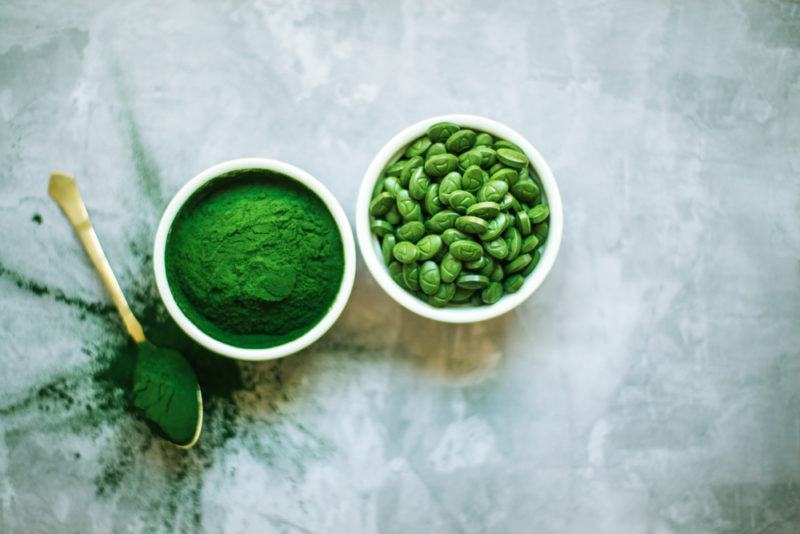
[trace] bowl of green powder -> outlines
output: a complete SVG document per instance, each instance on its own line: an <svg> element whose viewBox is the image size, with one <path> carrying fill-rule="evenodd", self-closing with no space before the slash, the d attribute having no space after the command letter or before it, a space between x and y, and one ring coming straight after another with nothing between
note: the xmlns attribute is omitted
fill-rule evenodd
<svg viewBox="0 0 800 534"><path fill-rule="evenodd" d="M301 169L280 161L247 157L218 164L200 173L178 191L165 210L156 233L154 251L154 265L157 287L167 310L181 328L198 343L219 354L243 360L263 360L283 357L303 349L321 337L335 322L343 310L350 295L355 275L355 244L346 215L332 194L316 179Z"/></svg>
<svg viewBox="0 0 800 534"><path fill-rule="evenodd" d="M531 143L511 128L483 117L468 115L446 115L423 120L398 133L377 154L366 171L357 197L356 230L359 245L370 273L390 297L409 310L427 318L450 323L466 323L492 319L519 306L539 288L553 266L560 247L563 222L562 207L558 187L548 164Z"/></svg>

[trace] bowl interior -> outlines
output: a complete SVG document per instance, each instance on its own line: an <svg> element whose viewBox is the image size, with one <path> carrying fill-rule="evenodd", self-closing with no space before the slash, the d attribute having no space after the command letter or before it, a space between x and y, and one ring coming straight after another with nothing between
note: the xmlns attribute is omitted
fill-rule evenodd
<svg viewBox="0 0 800 534"><path fill-rule="evenodd" d="M283 357L303 349L321 337L333 324L344 309L351 292L355 276L355 245L350 225L342 208L330 192L317 180L301 169L282 161L259 158L243 158L222 163L209 168L194 177L179 190L167 206L157 229L154 247L154 267L157 288L167 310L179 326L196 342L221 355L244 360L263 360ZM305 186L320 198L328 209L337 225L343 246L344 270L338 292L327 313L314 327L299 337L284 344L266 348L242 348L222 342L201 330L182 311L175 300L166 275L165 250L170 228L180 209L192 195L210 181L226 173L246 169L266 169L285 175Z"/></svg>
<svg viewBox="0 0 800 534"><path fill-rule="evenodd" d="M466 323L491 319L509 311L522 303L536 291L552 268L559 250L563 228L563 217L560 195L553 175L548 165L532 144L515 131L501 124L486 118L472 115L448 115L429 118L419 122L400 132L381 149L368 168L359 191L356 216L356 227L359 244L367 266L379 285L396 301L411 311L427 318L450 323ZM538 265L526 279L521 289L514 294L506 294L495 304L484 306L456 306L437 308L421 300L398 285L390 276L382 258L379 241L370 231L368 208L374 187L386 166L399 158L408 144L425 133L431 124L446 121L487 132L494 136L506 139L518 145L524 150L539 178L550 212L548 237L542 248L542 255Z"/></svg>

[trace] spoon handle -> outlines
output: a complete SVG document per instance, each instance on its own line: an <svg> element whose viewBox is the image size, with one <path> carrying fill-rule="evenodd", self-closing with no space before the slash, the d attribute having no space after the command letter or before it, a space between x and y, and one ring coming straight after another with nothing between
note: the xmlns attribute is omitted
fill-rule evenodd
<svg viewBox="0 0 800 534"><path fill-rule="evenodd" d="M90 221L89 216L73 176L58 171L51 174L48 190L50 195L60 207L80 239L86 252L91 260L119 313L127 331L134 341L139 343L145 340L144 332L140 324L133 314L112 271L112 270Z"/></svg>

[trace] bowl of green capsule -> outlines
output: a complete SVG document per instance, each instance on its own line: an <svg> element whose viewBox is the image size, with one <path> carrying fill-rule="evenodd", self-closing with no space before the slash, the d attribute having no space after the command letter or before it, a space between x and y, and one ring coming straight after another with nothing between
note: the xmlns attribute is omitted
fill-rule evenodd
<svg viewBox="0 0 800 534"><path fill-rule="evenodd" d="M562 237L563 217L560 195L551 169L535 147L516 131L495 121L474 115L445 115L422 120L397 134L380 150L367 169L358 194L356 217L356 237L368 268L379 285L398 303L418 315L447 323L467 323L493 319L519 306L539 288L555 263Z"/></svg>

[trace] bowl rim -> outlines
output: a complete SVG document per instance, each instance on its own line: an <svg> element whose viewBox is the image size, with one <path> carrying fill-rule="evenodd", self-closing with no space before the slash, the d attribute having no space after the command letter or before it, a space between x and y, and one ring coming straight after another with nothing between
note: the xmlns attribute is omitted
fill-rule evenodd
<svg viewBox="0 0 800 534"><path fill-rule="evenodd" d="M369 271L384 291L399 304L420 316L447 323L470 323L488 320L509 312L527 300L541 285L553 267L560 248L563 231L563 217L561 197L551 169L536 148L520 134L504 124L481 116L465 114L449 114L424 119L404 129L391 138L376 155L366 170L358 193L355 218L356 234L360 250ZM407 144L425 133L431 125L444 121L451 122L467 127L482 130L515 143L523 149L537 173L545 193L550 211L549 233L538 265L526 279L520 290L512 294L506 294L495 304L477 307L473 306L436 308L419 299L399 286L391 277L383 261L378 242L370 230L368 208L374 186L387 163L398 155Z"/></svg>
<svg viewBox="0 0 800 534"><path fill-rule="evenodd" d="M153 258L156 286L168 312L183 331L199 344L216 353L239 360L257 361L281 358L295 353L312 344L328 331L342 313L349 299L355 279L356 263L355 245L352 230L347 217L339 202L323 184L307 172L291 164L274 159L251 157L230 160L209 167L192 178L178 190L165 209L158 226L155 237ZM222 342L204 332L187 317L176 303L167 279L165 260L165 248L170 229L179 210L196 191L213 179L228 172L247 169L264 169L283 174L307 187L322 200L335 220L343 244L344 268L341 284L335 299L322 319L310 330L296 339L278 346L265 348L244 348Z"/></svg>

